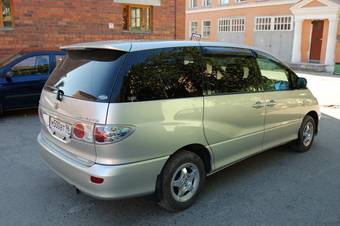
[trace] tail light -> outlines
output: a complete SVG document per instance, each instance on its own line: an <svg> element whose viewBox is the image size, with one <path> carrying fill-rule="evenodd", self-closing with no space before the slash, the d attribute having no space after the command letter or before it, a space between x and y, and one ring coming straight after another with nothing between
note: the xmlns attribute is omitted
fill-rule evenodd
<svg viewBox="0 0 340 226"><path fill-rule="evenodd" d="M132 134L135 130L135 127L131 126L105 125L96 125L95 129L94 130L94 136L96 143L101 144L107 144L116 143L126 138Z"/></svg>
<svg viewBox="0 0 340 226"><path fill-rule="evenodd" d="M83 139L85 135L85 129L83 124L79 123L75 125L73 129L73 133L75 137L79 139Z"/></svg>
<svg viewBox="0 0 340 226"><path fill-rule="evenodd" d="M72 133L72 137L76 139L91 143L93 142L93 126L82 123L77 123L73 126Z"/></svg>

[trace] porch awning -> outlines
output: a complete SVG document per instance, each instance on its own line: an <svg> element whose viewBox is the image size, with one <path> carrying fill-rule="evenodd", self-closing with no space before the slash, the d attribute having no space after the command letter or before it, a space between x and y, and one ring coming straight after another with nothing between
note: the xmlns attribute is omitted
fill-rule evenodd
<svg viewBox="0 0 340 226"><path fill-rule="evenodd" d="M161 4L161 0L114 0L115 3L119 3L132 4L149 5L156 6L160 6Z"/></svg>

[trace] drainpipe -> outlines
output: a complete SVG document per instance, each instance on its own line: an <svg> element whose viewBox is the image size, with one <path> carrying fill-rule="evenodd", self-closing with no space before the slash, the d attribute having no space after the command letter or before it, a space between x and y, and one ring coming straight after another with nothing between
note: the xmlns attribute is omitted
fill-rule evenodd
<svg viewBox="0 0 340 226"><path fill-rule="evenodd" d="M177 0L173 0L175 1L175 14L174 19L175 17L175 24L174 22L175 28L175 32L174 36L176 40L177 38Z"/></svg>

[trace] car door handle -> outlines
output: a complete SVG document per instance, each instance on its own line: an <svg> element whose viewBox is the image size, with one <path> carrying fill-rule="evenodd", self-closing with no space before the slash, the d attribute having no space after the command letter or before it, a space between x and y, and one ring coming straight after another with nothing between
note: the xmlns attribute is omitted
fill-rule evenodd
<svg viewBox="0 0 340 226"><path fill-rule="evenodd" d="M271 100L267 102L266 105L267 106L272 107L276 105L276 102L273 100Z"/></svg>
<svg viewBox="0 0 340 226"><path fill-rule="evenodd" d="M253 105L253 108L257 108L256 109L264 107L266 105L262 102L258 101Z"/></svg>

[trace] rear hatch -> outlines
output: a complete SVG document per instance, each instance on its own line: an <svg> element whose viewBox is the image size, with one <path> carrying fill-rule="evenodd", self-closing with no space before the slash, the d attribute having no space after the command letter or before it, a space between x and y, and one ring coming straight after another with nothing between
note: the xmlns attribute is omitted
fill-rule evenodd
<svg viewBox="0 0 340 226"><path fill-rule="evenodd" d="M111 95L113 87L120 69L126 57L127 53L123 51L98 49L78 49L76 50L69 50L64 60L53 72L45 85L40 99L39 112L41 120L43 124L42 135L46 139L58 150L69 156L82 162L88 165L92 165L96 160L96 154L93 136L93 131L96 124L105 124Z"/></svg>

